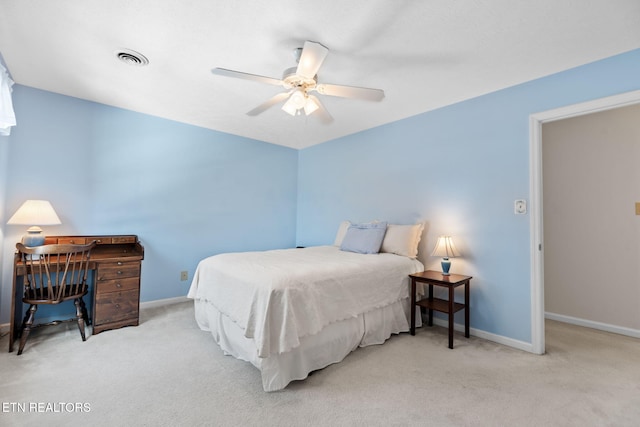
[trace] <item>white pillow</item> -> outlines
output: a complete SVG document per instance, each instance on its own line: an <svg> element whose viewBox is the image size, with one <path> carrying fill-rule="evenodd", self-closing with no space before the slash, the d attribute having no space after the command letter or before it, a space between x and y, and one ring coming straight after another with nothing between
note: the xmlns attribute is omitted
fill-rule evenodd
<svg viewBox="0 0 640 427"><path fill-rule="evenodd" d="M424 229L424 223L419 224L411 225L403 225L389 224L382 244L380 252L391 253L412 258L417 258L418 246L421 239L422 233Z"/></svg>
<svg viewBox="0 0 640 427"><path fill-rule="evenodd" d="M334 242L334 246L336 246L340 247L348 229L350 227L351 223L350 221L342 221L340 225Z"/></svg>

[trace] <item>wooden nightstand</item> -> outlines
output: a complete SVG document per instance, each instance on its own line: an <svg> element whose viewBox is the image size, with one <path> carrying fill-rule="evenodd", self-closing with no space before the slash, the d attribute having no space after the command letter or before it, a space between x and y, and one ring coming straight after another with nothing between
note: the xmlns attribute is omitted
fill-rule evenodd
<svg viewBox="0 0 640 427"><path fill-rule="evenodd" d="M428 309L428 326L433 326L433 310L448 314L449 342L449 348L453 350L454 313L465 308L465 337L469 338L469 285L472 277L456 274L444 275L440 272L430 270L410 275L411 281L411 307L419 306ZM428 292L428 297L416 302L416 283L419 282L425 283L429 285ZM448 300L445 300L433 297L433 285L448 288ZM454 301L454 292L455 288L464 284L464 304L458 303ZM410 331L411 335L415 335L415 309L411 309L411 324Z"/></svg>

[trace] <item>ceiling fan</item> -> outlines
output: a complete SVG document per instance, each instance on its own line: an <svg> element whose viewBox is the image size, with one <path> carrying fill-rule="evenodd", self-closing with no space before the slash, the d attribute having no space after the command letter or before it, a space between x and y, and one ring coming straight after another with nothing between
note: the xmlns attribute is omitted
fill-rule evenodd
<svg viewBox="0 0 640 427"><path fill-rule="evenodd" d="M221 68L212 68L212 74L255 81L283 87L287 90L276 95L247 113L250 117L259 115L276 104L286 100L281 109L294 116L299 115L303 110L306 115L314 114L326 125L334 120L320 101L312 92L317 92L318 94L371 101L381 101L384 97L384 90L331 84L318 83L317 73L329 51L326 47L319 43L310 41L306 41L303 48L299 48L294 51L298 65L284 71L282 79L273 78Z"/></svg>

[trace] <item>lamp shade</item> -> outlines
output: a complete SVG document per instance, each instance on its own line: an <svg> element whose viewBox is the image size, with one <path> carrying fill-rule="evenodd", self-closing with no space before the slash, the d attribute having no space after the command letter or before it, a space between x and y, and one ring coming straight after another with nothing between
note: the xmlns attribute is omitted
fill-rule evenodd
<svg viewBox="0 0 640 427"><path fill-rule="evenodd" d="M6 224L13 225L28 225L32 226L47 225L59 225L61 222L55 211L49 201L41 200L26 200L9 220Z"/></svg>
<svg viewBox="0 0 640 427"><path fill-rule="evenodd" d="M43 245L45 241L40 225L56 225L61 224L61 222L49 201L41 200L26 200L9 220L6 224L13 225L30 225L22 239L22 243L26 246L31 247Z"/></svg>
<svg viewBox="0 0 640 427"><path fill-rule="evenodd" d="M294 102L290 99L282 106L282 110L293 116L297 115L298 109L297 107L296 107Z"/></svg>
<svg viewBox="0 0 640 427"><path fill-rule="evenodd" d="M316 100L315 101L312 97L308 97L304 106L304 110L306 115L309 115L316 111L319 107L319 105Z"/></svg>
<svg viewBox="0 0 640 427"><path fill-rule="evenodd" d="M460 256L460 254L453 243L451 236L440 236L437 241L436 245L431 255L433 256L444 257L448 258Z"/></svg>

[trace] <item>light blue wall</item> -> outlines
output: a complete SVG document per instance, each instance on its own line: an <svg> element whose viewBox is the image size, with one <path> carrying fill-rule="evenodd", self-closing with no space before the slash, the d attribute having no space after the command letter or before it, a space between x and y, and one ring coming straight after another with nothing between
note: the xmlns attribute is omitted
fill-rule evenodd
<svg viewBox="0 0 640 427"><path fill-rule="evenodd" d="M362 221L377 219L398 223L426 222L427 228L421 247L421 258L428 266L439 270L439 260L429 256L438 235L452 234L464 257L454 259L452 271L474 276L471 295L471 328L525 342L531 342L530 235L530 215L514 215L514 199L529 199L529 118L530 114L584 101L640 89L640 49L624 54L433 111L303 150L299 156L297 244L302 245L328 244L333 241L339 222L343 220Z"/></svg>
<svg viewBox="0 0 640 427"><path fill-rule="evenodd" d="M199 259L221 252L293 247L295 242L297 151L291 149L64 96L16 85L14 92L14 106L19 122L10 137L0 140L0 162L6 160L7 169L0 172L5 197L0 203L3 209L0 215L7 219L27 198L43 198L51 201L63 224L59 226L43 227L46 234L137 234L145 248L142 276L141 300L146 301L186 295L190 281L180 282L180 271L187 270L191 278ZM4 219L1 226L4 231L1 311L0 324L9 320L12 254L25 228L21 226L8 226Z"/></svg>

